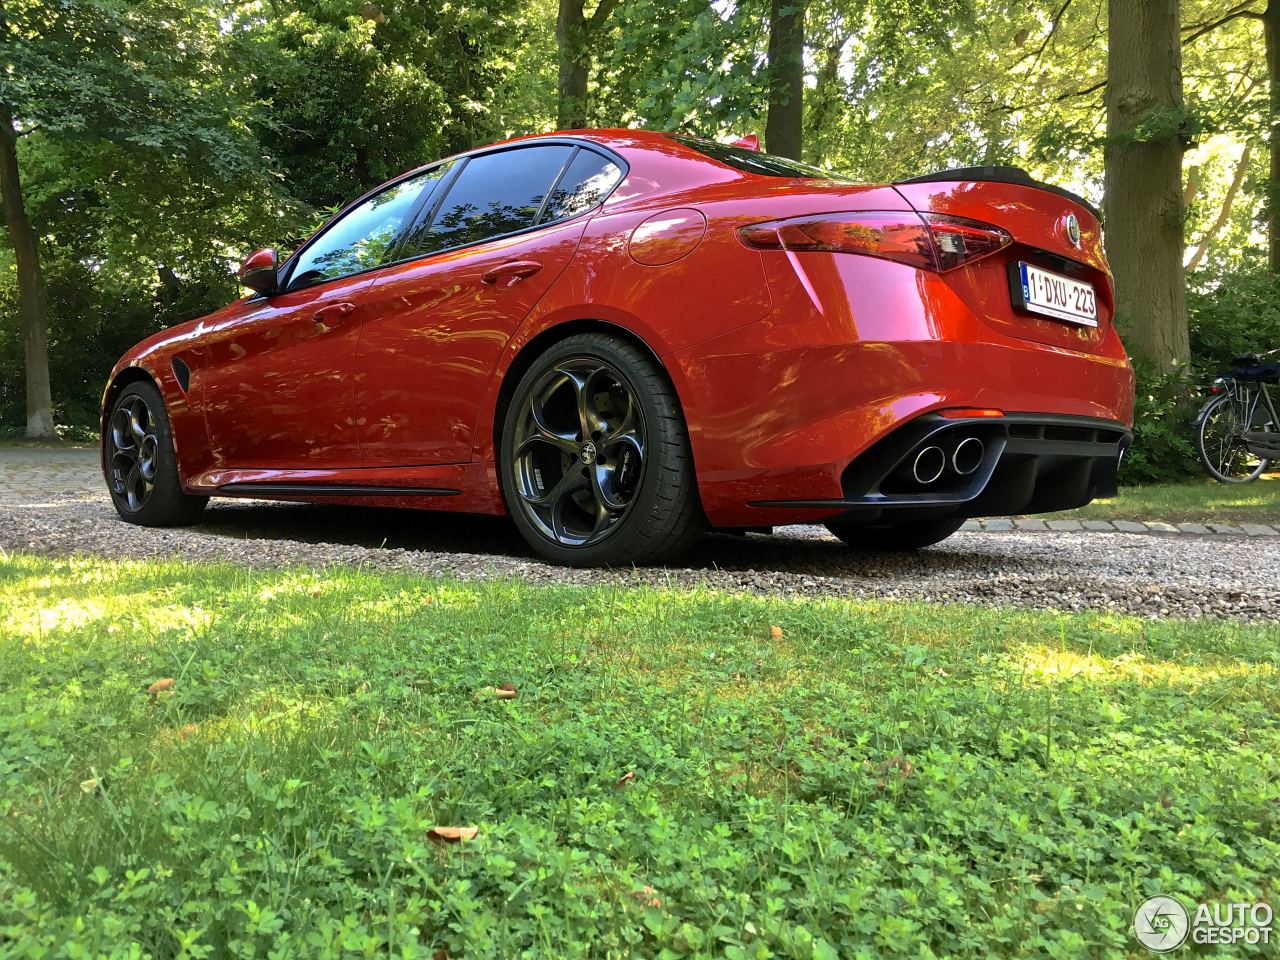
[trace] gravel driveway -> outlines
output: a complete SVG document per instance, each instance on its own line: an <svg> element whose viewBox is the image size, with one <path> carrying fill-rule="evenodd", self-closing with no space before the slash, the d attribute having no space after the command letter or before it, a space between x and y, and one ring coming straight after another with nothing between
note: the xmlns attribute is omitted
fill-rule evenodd
<svg viewBox="0 0 1280 960"><path fill-rule="evenodd" d="M343 564L473 578L514 575L536 582L695 584L776 594L912 598L1075 610L1104 608L1152 617L1220 616L1249 621L1280 621L1280 539L1093 532L1002 532L962 531L937 547L906 556L859 554L814 527L782 527L772 536L707 536L679 566L663 569L584 571L551 567L535 560L509 523L492 519L417 512L262 503L257 501L213 501L200 527L179 530L150 530L127 525L117 518L98 477L95 451L0 448L0 548L56 555L84 552L113 557L175 557L193 560L225 560L256 567Z"/></svg>

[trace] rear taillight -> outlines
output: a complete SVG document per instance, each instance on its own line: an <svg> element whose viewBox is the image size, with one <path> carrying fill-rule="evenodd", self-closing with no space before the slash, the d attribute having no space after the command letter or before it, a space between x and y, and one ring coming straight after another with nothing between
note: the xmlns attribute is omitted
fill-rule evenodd
<svg viewBox="0 0 1280 960"><path fill-rule="evenodd" d="M996 226L947 215L927 213L867 212L822 214L761 223L739 228L739 236L746 245L758 249L850 253L882 258L920 268L942 272L967 264L996 252L1013 241L1009 234Z"/></svg>

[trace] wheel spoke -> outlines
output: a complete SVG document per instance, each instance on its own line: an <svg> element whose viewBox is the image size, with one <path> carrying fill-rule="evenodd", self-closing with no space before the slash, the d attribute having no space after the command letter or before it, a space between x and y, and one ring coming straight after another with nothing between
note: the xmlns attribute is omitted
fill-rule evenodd
<svg viewBox="0 0 1280 960"><path fill-rule="evenodd" d="M134 510L140 509L145 499L145 487L139 466L135 462L126 476L124 484L124 491L129 507Z"/></svg>
<svg viewBox="0 0 1280 960"><path fill-rule="evenodd" d="M149 417L146 405L140 398L136 398L134 403L129 407L129 430L135 445L140 446L146 435Z"/></svg>
<svg viewBox="0 0 1280 960"><path fill-rule="evenodd" d="M517 456L523 454L532 442L541 442L549 444L576 458L578 454L579 438L553 429L547 422L542 400L536 398L530 406L530 425L534 431L519 445Z"/></svg>
<svg viewBox="0 0 1280 960"><path fill-rule="evenodd" d="M157 441L154 434L148 434L144 439L140 447L138 461L140 471L145 480L153 485L156 477L156 467Z"/></svg>
<svg viewBox="0 0 1280 960"><path fill-rule="evenodd" d="M585 373L566 369L561 371L568 379L574 390L580 429L580 439L584 441L603 435L607 427L606 421L593 409L591 389L592 382L605 371L601 367Z"/></svg>
<svg viewBox="0 0 1280 960"><path fill-rule="evenodd" d="M136 449L130 429L130 417L127 410L121 407L113 414L111 422L111 438L113 446L120 451L128 449Z"/></svg>
<svg viewBox="0 0 1280 960"><path fill-rule="evenodd" d="M571 465L550 490L541 495L532 495L521 489L521 495L524 500L535 507L555 507L567 495L585 487L587 483L583 470L577 465Z"/></svg>
<svg viewBox="0 0 1280 960"><path fill-rule="evenodd" d="M628 392L626 396L627 407L624 413L615 422L606 424L602 441L602 446L608 447L626 438L630 437L639 449L639 439L637 434L634 397Z"/></svg>

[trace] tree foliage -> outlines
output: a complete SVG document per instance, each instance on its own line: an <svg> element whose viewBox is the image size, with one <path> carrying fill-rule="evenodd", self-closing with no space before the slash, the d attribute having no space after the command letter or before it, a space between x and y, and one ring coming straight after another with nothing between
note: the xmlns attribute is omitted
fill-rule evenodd
<svg viewBox="0 0 1280 960"><path fill-rule="evenodd" d="M256 245L297 243L331 209L401 170L475 144L556 127L561 58L556 33L560 0L466 0L441 4L398 0L5 0L1 15L0 102L15 133L26 207L45 267L54 394L60 422L89 423L107 370L120 349L147 332L204 311L235 295L229 270ZM804 5L804 159L869 180L891 180L955 164L1012 163L1102 201L1107 9L1106 0L963 0L808 0ZM770 88L770 0L617 0L583 0L582 15L597 26L579 36L588 65L583 119L593 126L643 126L722 136L764 132ZM1178 124L1189 136L1183 176L1188 257L1204 242L1193 287L1209 289L1265 261L1264 201L1268 188L1268 78L1259 19L1264 3L1187 0L1182 5L1185 108L1179 115L1150 120ZM0 422L6 430L22 429L23 393L16 268L7 238L0 241Z"/></svg>

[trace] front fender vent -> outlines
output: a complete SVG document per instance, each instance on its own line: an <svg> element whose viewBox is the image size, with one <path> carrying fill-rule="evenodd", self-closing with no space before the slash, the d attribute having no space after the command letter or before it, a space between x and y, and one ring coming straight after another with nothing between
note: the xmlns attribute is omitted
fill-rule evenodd
<svg viewBox="0 0 1280 960"><path fill-rule="evenodd" d="M185 393L189 390L190 376L190 369L187 363L179 357L175 356L171 362L174 375L181 389Z"/></svg>

